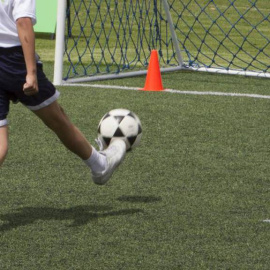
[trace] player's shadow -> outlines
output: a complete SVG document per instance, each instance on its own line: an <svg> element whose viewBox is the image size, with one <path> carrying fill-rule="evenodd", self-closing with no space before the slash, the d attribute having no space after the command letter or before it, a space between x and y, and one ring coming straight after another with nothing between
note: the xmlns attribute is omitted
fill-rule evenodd
<svg viewBox="0 0 270 270"><path fill-rule="evenodd" d="M0 232L7 231L19 227L31 224L39 220L49 220L72 221L71 227L81 226L86 224L94 220L101 218L125 215L130 215L144 211L140 209L128 209L114 210L110 207L106 206L99 206L95 205L91 206L85 205L63 209L48 207L26 207L18 209L13 213L9 213L0 215L0 222L4 222L0 227Z"/></svg>

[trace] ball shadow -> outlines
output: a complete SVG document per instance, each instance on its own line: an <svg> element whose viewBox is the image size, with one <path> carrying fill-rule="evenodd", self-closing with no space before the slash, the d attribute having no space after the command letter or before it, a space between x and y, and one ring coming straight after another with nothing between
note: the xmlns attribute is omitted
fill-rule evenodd
<svg viewBox="0 0 270 270"><path fill-rule="evenodd" d="M122 202L139 203L155 203L161 201L162 201L162 199L161 197L151 196L145 196L137 195L135 196L122 196L117 199L117 200Z"/></svg>

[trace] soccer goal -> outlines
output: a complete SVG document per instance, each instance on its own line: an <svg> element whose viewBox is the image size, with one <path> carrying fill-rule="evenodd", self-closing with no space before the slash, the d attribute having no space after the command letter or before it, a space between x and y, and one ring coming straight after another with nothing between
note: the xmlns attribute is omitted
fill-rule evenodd
<svg viewBox="0 0 270 270"><path fill-rule="evenodd" d="M184 69L200 71L263 77L270 78L270 0L264 0L125 0L58 0L58 6L54 79L56 86L65 82L82 82L133 76L146 74L151 52L154 49L158 51L161 72L180 70Z"/></svg>

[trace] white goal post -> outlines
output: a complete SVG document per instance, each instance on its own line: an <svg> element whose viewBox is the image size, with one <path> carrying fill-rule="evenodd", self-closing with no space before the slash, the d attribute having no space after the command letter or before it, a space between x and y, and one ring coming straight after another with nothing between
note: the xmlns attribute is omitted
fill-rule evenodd
<svg viewBox="0 0 270 270"><path fill-rule="evenodd" d="M58 0L58 7L55 51L54 84L59 85L66 83L79 82L128 77L146 74L150 56L151 50L156 49L159 55L161 72L186 69L190 70L270 78L270 3L260 0L249 1L245 0L226 1L216 0L203 1L195 0L124 0L120 1L112 0Z"/></svg>

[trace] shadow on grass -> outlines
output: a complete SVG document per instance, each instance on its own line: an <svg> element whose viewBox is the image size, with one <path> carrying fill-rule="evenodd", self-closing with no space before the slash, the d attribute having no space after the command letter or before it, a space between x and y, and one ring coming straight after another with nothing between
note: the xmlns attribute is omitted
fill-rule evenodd
<svg viewBox="0 0 270 270"><path fill-rule="evenodd" d="M153 203L161 201L162 199L161 197L151 196L144 196L138 195L136 196L122 196L118 198L118 201L134 203Z"/></svg>
<svg viewBox="0 0 270 270"><path fill-rule="evenodd" d="M0 226L0 232L6 231L22 226L28 225L33 223L38 220L71 220L74 222L69 226L72 227L81 226L86 224L93 220L106 217L113 216L129 215L141 212L144 210L138 209L128 209L114 210L110 207L93 205L95 206L82 205L84 206L78 206L65 209L61 209L49 207L25 207L17 210L17 212L13 213L4 214L0 215L0 220L5 223Z"/></svg>

